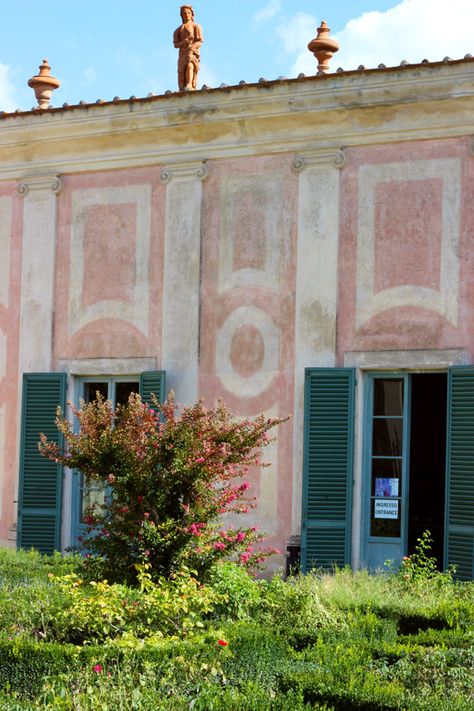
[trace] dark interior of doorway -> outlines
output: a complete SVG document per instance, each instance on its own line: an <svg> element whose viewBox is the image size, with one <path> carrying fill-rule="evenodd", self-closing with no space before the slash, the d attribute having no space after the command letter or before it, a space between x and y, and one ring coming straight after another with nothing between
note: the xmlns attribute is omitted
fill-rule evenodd
<svg viewBox="0 0 474 711"><path fill-rule="evenodd" d="M434 374L412 374L411 381L410 476L408 541L408 554L413 553L418 539L424 531L429 530L433 539L432 554L437 560L439 569L443 568L443 554L445 506L446 423L447 419L447 375L440 373Z"/></svg>

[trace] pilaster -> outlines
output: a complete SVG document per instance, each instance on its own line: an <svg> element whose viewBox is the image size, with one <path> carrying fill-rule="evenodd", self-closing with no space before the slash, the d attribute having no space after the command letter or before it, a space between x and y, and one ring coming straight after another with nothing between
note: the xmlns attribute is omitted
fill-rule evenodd
<svg viewBox="0 0 474 711"><path fill-rule="evenodd" d="M201 237L202 182L207 176L208 170L205 162L178 163L164 167L161 173L161 180L166 186L166 215L164 261L163 302L162 365L167 374L167 386L175 391L177 402L188 404L195 402L199 396L198 376L199 372L200 273Z"/></svg>
<svg viewBox="0 0 474 711"><path fill-rule="evenodd" d="M47 372L51 370L52 364L53 314L56 228L57 219L56 210L56 195L61 191L61 178L56 174L27 176L18 184L18 192L24 197L21 290L20 342L19 369L20 377L25 372Z"/></svg>
<svg viewBox="0 0 474 711"><path fill-rule="evenodd" d="M340 171L346 160L342 150L329 151L325 150L295 156L292 164L293 170L298 176L298 217L295 334L295 375L294 412L293 487L292 534L300 533L303 453L304 409L304 389L305 367L334 367L336 360L336 331L338 268L339 197Z"/></svg>

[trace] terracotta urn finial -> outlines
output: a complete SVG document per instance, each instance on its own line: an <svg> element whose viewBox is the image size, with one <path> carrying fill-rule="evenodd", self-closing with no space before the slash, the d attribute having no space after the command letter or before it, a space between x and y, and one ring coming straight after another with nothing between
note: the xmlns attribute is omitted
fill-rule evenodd
<svg viewBox="0 0 474 711"><path fill-rule="evenodd" d="M39 69L39 74L29 79L28 84L35 92L35 96L38 102L38 108L43 109L48 109L53 91L60 86L60 81L50 74L51 69L47 59L44 59Z"/></svg>
<svg viewBox="0 0 474 711"><path fill-rule="evenodd" d="M329 73L329 63L334 53L339 50L339 44L333 39L329 37L330 29L324 19L317 31L317 37L312 40L308 45L309 52L310 50L318 61L318 70L325 73Z"/></svg>

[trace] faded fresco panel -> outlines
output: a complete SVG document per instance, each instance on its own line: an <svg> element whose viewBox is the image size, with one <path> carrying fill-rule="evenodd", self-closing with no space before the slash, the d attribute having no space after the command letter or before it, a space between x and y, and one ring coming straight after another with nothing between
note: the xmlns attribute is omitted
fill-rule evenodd
<svg viewBox="0 0 474 711"><path fill-rule="evenodd" d="M464 138L444 141L349 149L347 153L347 163L342 173L342 189L339 264L338 363L343 364L344 352L362 350L394 350L466 348L466 339L460 306L466 256L462 217L466 182L464 175L466 165L471 160L468 143Z"/></svg>
<svg viewBox="0 0 474 711"><path fill-rule="evenodd" d="M82 299L82 306L86 307L101 301L129 303L133 302L136 267L135 254L136 250L137 214L137 203L123 203L112 205L92 205L86 210L84 236L84 269Z"/></svg>
<svg viewBox="0 0 474 711"><path fill-rule="evenodd" d="M65 176L63 190L59 198L55 339L55 358L113 358L154 356L159 359L161 350L161 319L165 188L160 182L158 167L78 176Z"/></svg>
<svg viewBox="0 0 474 711"><path fill-rule="evenodd" d="M293 409L294 327L294 299L296 272L295 248L297 213L297 180L290 170L290 156L279 157L240 159L214 164L204 185L203 248L203 268L200 355L200 393L210 403L220 396L237 416L254 416L263 412L273 416L285 417ZM251 473L252 493L257 499L257 508L246 514L246 523L260 523L272 536L272 543L283 549L290 532L291 519L292 455L292 428L286 423L278 429L277 440L267 452L265 458L271 460L271 467Z"/></svg>
<svg viewBox="0 0 474 711"><path fill-rule="evenodd" d="M376 186L374 198L375 202L374 246L375 250L375 272L374 293L401 286L415 285L436 291L440 289L443 194L443 182L440 177L429 180L413 180L385 181Z"/></svg>

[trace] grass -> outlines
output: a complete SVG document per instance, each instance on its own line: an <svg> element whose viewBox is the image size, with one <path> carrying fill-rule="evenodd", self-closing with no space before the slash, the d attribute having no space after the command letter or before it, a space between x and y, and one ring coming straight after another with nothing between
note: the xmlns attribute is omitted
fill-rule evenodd
<svg viewBox="0 0 474 711"><path fill-rule="evenodd" d="M408 580L402 574L370 575L363 571L354 574L348 570L267 581L252 581L240 568L227 564L216 570L209 587L219 595L197 613L192 627L171 636L153 628L160 616L151 617L146 637L131 626L108 635L100 645L94 644L95 613L85 622L81 644L71 644L58 620L71 601L51 574L64 577L80 570L79 558L43 557L38 554L0 550L0 708L9 711L44 709L75 709L97 711L140 709L267 711L318 709L322 711L374 711L394 709L410 711L471 711L474 706L474 583L454 583L449 576L431 574ZM193 614L193 599L183 599L178 606L168 600L166 610L182 610L184 605ZM100 609L101 598L94 598L94 611Z"/></svg>

